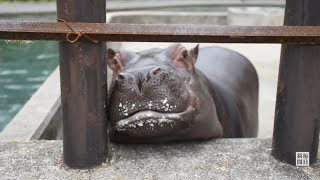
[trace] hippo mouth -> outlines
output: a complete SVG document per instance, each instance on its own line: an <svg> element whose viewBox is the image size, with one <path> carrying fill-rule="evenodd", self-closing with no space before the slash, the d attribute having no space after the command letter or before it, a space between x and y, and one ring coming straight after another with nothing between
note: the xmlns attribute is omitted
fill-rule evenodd
<svg viewBox="0 0 320 180"><path fill-rule="evenodd" d="M192 118L192 115L195 109L191 104L185 111L178 113L166 113L158 112L151 110L140 111L129 116L115 123L114 128L117 132L123 134L139 136L139 135L144 136L158 136L165 135L171 132L175 129L179 128L180 129L183 127L187 128Z"/></svg>
<svg viewBox="0 0 320 180"><path fill-rule="evenodd" d="M143 137L150 136L148 137L161 136L165 136L170 134L179 133L179 131L186 129L189 127L193 120L197 110L200 108L198 103L199 99L195 95L188 83L185 81L186 88L189 92L189 104L186 109L182 112L173 113L163 112L158 112L154 110L145 110L134 113L118 121L113 125L113 129L118 133L125 135L139 137Z"/></svg>

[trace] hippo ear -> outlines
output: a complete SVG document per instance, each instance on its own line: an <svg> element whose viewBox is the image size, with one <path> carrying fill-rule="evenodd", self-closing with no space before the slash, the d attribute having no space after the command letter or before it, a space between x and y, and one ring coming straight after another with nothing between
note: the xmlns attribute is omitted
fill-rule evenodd
<svg viewBox="0 0 320 180"><path fill-rule="evenodd" d="M124 65L124 60L120 53L118 52L113 51L115 50L109 49L107 51L107 63L108 67L114 71L114 72L118 73L123 69Z"/></svg>
<svg viewBox="0 0 320 180"><path fill-rule="evenodd" d="M169 56L175 65L179 68L185 69L190 71L194 70L194 65L196 61L198 54L198 45L194 48L189 51L183 46L180 44L176 44L174 45L169 47L168 50Z"/></svg>
<svg viewBox="0 0 320 180"><path fill-rule="evenodd" d="M189 51L189 55L191 58L193 65L195 64L198 57L199 48L199 44L197 44L194 48Z"/></svg>

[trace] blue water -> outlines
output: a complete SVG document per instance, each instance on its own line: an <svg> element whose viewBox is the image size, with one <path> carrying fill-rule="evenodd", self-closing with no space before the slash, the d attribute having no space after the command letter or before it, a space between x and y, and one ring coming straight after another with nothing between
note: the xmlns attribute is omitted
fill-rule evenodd
<svg viewBox="0 0 320 180"><path fill-rule="evenodd" d="M58 42L38 41L34 41L28 44L16 42L12 43L8 43L4 41L0 41L0 131L4 128L27 101L58 65Z"/></svg>

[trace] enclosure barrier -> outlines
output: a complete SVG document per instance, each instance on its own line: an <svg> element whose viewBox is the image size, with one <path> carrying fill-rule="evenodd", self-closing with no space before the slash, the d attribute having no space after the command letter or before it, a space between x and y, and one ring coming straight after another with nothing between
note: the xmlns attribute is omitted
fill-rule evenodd
<svg viewBox="0 0 320 180"><path fill-rule="evenodd" d="M310 163L314 163L317 159L318 154L320 106L320 81L319 77L320 71L320 45L283 45L282 48L278 80L277 98L276 105L274 128L273 138L272 153L275 157L291 164L295 165L296 161L296 152L309 152L310 158ZM320 15L319 10L320 4L320 0L287 0L284 25L296 26L299 25L307 25L320 26Z"/></svg>
<svg viewBox="0 0 320 180"><path fill-rule="evenodd" d="M0 28L0 39L25 40L46 40L67 41L66 36L70 32L69 39L76 39L80 31L91 39L102 41L144 42L190 42L213 43L271 43L294 44L320 44L320 26L236 26L214 25L180 25L168 24L164 25L154 24L122 24L112 23L108 24L104 23L80 23L68 22L67 24L63 22L54 23L24 22L3 22ZM88 38L82 37L78 41L88 42Z"/></svg>
<svg viewBox="0 0 320 180"><path fill-rule="evenodd" d="M320 5L319 0L287 0L285 20L285 25L293 25L280 27L240 27L205 25L144 25L122 24L105 24L105 0L58 0L58 18L65 22L52 23L10 22L0 24L0 39L21 40L54 40L61 41L60 48L61 91L64 131L64 160L67 165L77 168L86 168L101 164L106 158L108 151L107 121L105 119L107 99L105 94L106 90L105 48L104 41L167 42L246 43L271 43L292 44L296 45L284 45L282 49L279 78L272 154L279 159L294 165L295 152L310 152L310 163L315 162L317 158L319 135L320 97L320 83L317 82L320 69L320 61L316 58L320 58L320 18L316 8Z"/></svg>
<svg viewBox="0 0 320 180"><path fill-rule="evenodd" d="M60 50L60 71L61 93L61 99L63 126L63 144L64 160L69 166L81 168L101 164L106 158L105 152L107 149L106 133L107 131L105 122L106 118L105 104L106 98L106 66L105 62L106 52L106 45L102 42L95 43L89 42L78 42L74 44L63 41L59 44ZM106 23L106 0L95 1L85 0L57 0L57 16L65 21L72 22L91 22Z"/></svg>

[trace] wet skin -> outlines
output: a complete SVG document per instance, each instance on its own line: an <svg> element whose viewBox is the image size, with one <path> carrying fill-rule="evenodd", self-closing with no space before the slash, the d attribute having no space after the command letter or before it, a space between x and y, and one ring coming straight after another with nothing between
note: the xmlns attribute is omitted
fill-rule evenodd
<svg viewBox="0 0 320 180"><path fill-rule="evenodd" d="M113 71L112 83L109 94L108 114L109 132L112 141L123 143L153 143L171 141L194 140L203 140L224 137L256 137L258 130L258 76L252 64L243 56L233 51L218 47L200 48L196 47L188 51L182 44L175 44L165 49L152 49L137 53L126 51L116 52L109 48L107 61L108 65Z"/></svg>

